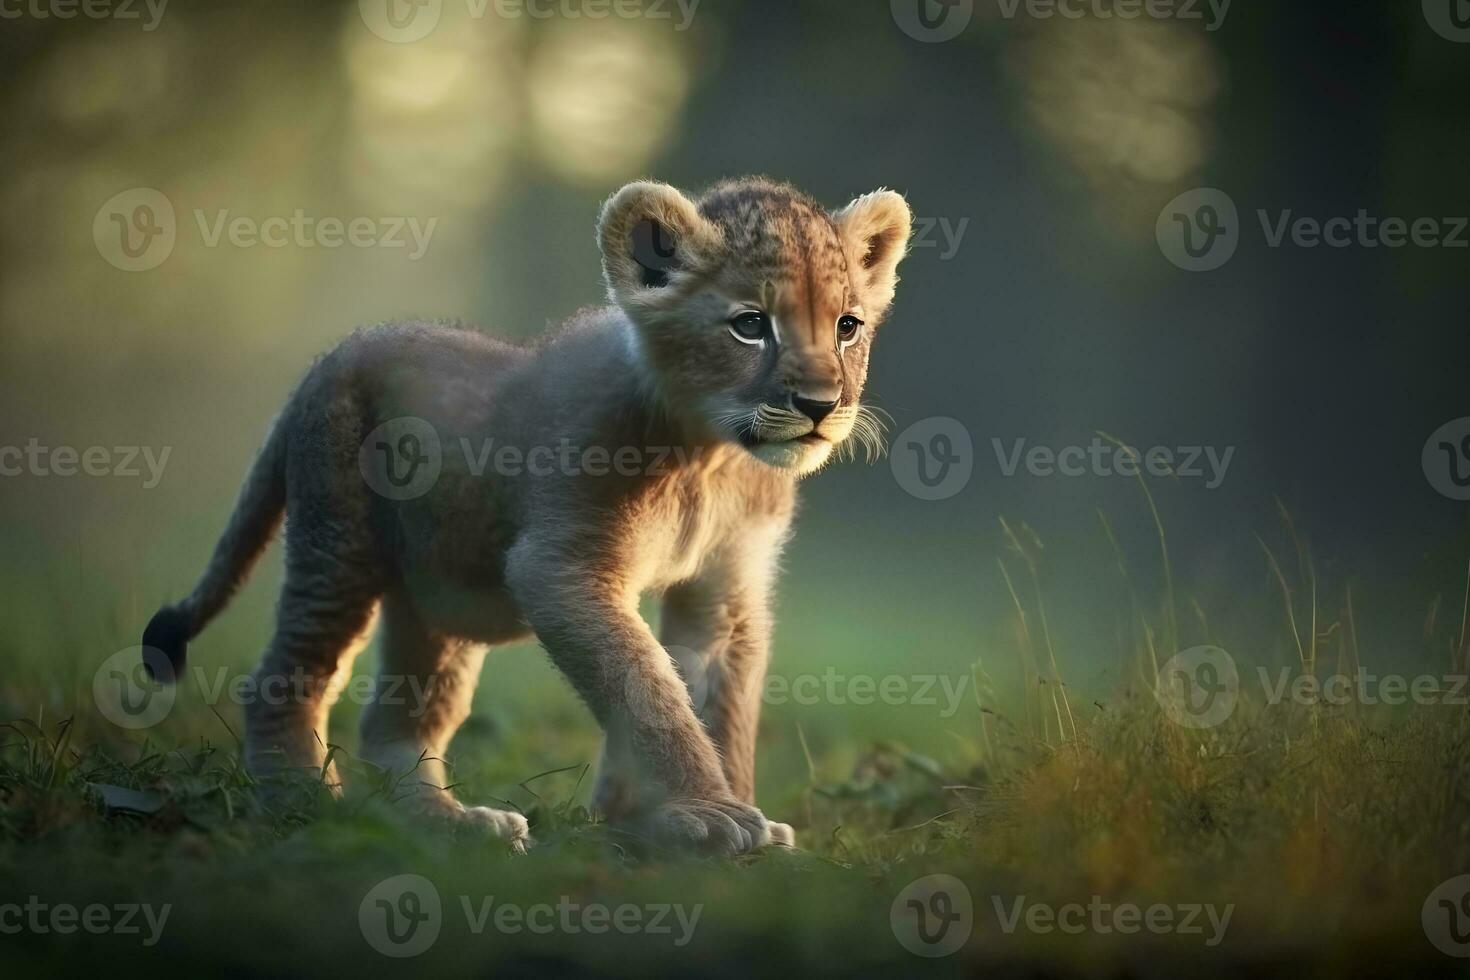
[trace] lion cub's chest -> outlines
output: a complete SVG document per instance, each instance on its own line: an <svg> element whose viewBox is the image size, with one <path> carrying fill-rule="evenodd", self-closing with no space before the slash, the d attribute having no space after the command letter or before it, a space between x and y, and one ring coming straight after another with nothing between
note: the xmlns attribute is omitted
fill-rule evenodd
<svg viewBox="0 0 1470 980"><path fill-rule="evenodd" d="M626 533L618 536L626 543L625 560L630 581L640 590L662 588L696 577L710 559L738 532L749 507L738 488L723 486L716 481L687 480L671 482L652 491L635 504L626 520Z"/></svg>

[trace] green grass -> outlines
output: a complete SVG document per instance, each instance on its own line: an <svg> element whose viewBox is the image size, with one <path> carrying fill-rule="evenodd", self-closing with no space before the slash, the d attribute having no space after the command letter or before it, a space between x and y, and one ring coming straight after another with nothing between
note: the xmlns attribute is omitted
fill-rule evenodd
<svg viewBox="0 0 1470 980"><path fill-rule="evenodd" d="M575 770L527 780L511 800L530 816L539 845L524 857L414 824L393 805L391 785L342 756L355 788L340 800L311 785L286 802L262 803L231 747L200 742L174 748L140 742L109 751L76 743L71 723L9 725L0 752L0 860L7 897L35 894L52 903L144 901L175 906L156 948L144 948L137 936L6 935L0 947L10 964L89 963L105 969L159 962L230 973L323 972L387 965L362 937L357 908L376 881L406 872L426 876L446 900L443 933L413 966L431 975L477 976L557 964L628 976L651 971L735 973L761 968L829 972L878 969L946 974L1041 969L1054 976L1164 975L1185 964L1205 975L1233 975L1248 964L1321 976L1359 973L1365 963L1393 963L1399 975L1451 975L1454 963L1428 945L1418 919L1424 898L1452 872L1470 867L1470 726L1464 710L1446 706L1389 719L1343 710L1246 704L1225 724L1202 735L1173 726L1150 699L1131 697L1079 719L1077 736L1046 743L991 715L990 751L942 762L895 744L871 746L849 764L814 757L809 778L776 790L767 809L798 825L802 848L725 862L641 851L587 814ZM1231 903L1234 907L1223 942L1208 947L1201 936L1002 932L991 896L1008 908L1022 894L1031 902ZM678 948L667 935L472 934L457 897L525 905L556 902L702 905L692 940ZM901 948L889 923L890 906L907 882L936 872L958 876L975 898L977 928L964 950L943 960L920 960ZM455 755L534 753L546 733L475 735ZM482 799L488 776L462 781L467 798Z"/></svg>
<svg viewBox="0 0 1470 980"><path fill-rule="evenodd" d="M1137 600L1121 554L1116 571L1130 598L1122 629L1088 637L1065 625L1065 604L1045 594L1041 543L1027 526L1006 524L1001 566L1012 613L1009 646L975 640L957 619L927 630L926 656L877 648L852 601L782 621L774 671L790 679L841 664L843 675L939 675L969 685L953 704L865 704L848 696L767 704L759 753L759 802L769 815L797 826L800 847L722 861L658 852L597 821L587 807L598 732L542 653L528 647L493 652L472 716L449 752L458 792L466 801L514 806L529 815L537 845L525 856L412 821L395 802L395 780L354 760L357 704L341 703L333 714L332 751L348 782L341 799L308 780L284 796L261 794L238 760L239 709L208 700L197 675L187 673L168 719L142 733L114 728L92 703L92 672L146 616L150 601L97 596L60 605L33 576L0 689L0 927L6 903L170 905L157 945L135 935L0 931L0 961L17 976L65 962L72 971L159 969L234 976L349 973L405 966L425 976L557 975L572 969L609 975L779 973L1025 976L1466 976L1464 965L1431 945L1419 916L1438 884L1470 870L1470 714L1463 705L1386 706L1269 704L1252 683L1225 724L1198 731L1172 723L1153 695L1157 665L1182 646L1226 642L1243 624L1215 624L1168 579L1156 603ZM1361 663L1351 596L1326 616L1310 557L1297 545L1295 563L1266 552L1282 621L1265 625L1296 671L1323 677ZM442 900L442 931L427 952L396 965L365 939L358 912L377 883L407 873L428 878ZM1222 937L1171 932L1001 928L1018 907L1116 904L1229 909ZM688 934L507 930L473 918L490 906L678 906L699 917ZM957 877L973 899L974 931L952 956L920 959L903 946L893 925L913 883L933 874ZM261 582L190 651L209 683L252 666L272 588ZM1449 672L1464 672L1466 621L1459 609L1438 614L1415 640ZM1104 683L1070 684L1059 663L1120 663Z"/></svg>

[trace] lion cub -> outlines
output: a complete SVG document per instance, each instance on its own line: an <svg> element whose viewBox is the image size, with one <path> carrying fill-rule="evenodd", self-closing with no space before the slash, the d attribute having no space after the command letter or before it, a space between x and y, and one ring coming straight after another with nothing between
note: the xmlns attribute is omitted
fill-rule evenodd
<svg viewBox="0 0 1470 980"><path fill-rule="evenodd" d="M311 368L275 423L207 569L192 595L154 615L142 639L155 675L177 677L191 639L222 609L286 515L286 569L275 633L254 676L260 689L289 695L257 698L246 707L246 758L255 774L324 766L329 706L381 608L384 629L377 697L362 720L360 756L411 778L420 807L523 847L528 825L519 813L460 804L450 792L442 756L468 712L487 647L534 634L601 724L606 738L595 797L603 813L658 841L730 855L793 838L789 826L768 821L753 804L756 731L772 626L769 608L778 555L789 530L797 479L820 468L847 439L875 449L880 429L860 403L874 334L893 298L912 218L901 195L879 190L831 214L794 188L757 178L720 183L696 201L659 182L632 182L603 205L598 232L610 307L583 313L535 348L516 347L469 330L423 323L387 325L355 333ZM640 594L663 592L661 637L638 615Z"/></svg>

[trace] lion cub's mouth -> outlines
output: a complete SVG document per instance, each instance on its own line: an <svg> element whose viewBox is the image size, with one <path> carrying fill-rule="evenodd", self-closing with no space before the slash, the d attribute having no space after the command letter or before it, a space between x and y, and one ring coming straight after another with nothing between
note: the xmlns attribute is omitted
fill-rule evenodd
<svg viewBox="0 0 1470 980"><path fill-rule="evenodd" d="M824 436L814 430L802 435L780 438L764 438L751 431L744 431L739 434L739 440L742 446L748 449L752 449L763 446L778 446L790 444L808 446L816 445L831 441Z"/></svg>

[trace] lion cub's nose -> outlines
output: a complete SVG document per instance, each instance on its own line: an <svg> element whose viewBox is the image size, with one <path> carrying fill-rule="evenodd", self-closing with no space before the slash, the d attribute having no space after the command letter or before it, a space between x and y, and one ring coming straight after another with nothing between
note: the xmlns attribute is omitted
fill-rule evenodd
<svg viewBox="0 0 1470 980"><path fill-rule="evenodd" d="M815 425L819 425L832 411L838 404L838 400L817 400L793 394L792 399L793 407L810 418Z"/></svg>

